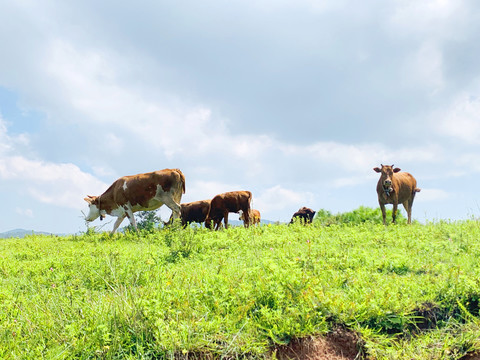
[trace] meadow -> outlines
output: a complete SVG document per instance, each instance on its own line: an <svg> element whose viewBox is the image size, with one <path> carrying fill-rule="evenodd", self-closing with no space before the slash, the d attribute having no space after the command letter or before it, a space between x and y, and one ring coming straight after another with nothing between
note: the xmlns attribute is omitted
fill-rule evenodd
<svg viewBox="0 0 480 360"><path fill-rule="evenodd" d="M216 232L197 227L183 229L175 225L169 228L113 235L88 231L84 234L61 237L43 236L0 240L0 359L276 359L276 348L297 339L321 336L340 328L357 334L360 359L457 359L480 350L480 223L474 220L407 225L403 224L384 226L374 221L354 222L321 212L312 226L276 224L248 228L236 227Z"/></svg>

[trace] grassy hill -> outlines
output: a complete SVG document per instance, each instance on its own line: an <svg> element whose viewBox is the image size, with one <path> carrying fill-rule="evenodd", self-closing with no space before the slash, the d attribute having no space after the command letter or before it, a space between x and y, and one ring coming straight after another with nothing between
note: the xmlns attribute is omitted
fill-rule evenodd
<svg viewBox="0 0 480 360"><path fill-rule="evenodd" d="M480 224L474 221L420 225L337 224L330 221L325 226L318 222L312 226L267 225L246 229L240 227L214 232L200 228L171 228L137 234L131 233L114 235L90 233L63 237L33 236L23 239L13 238L0 241L0 300L0 358L82 358L239 359L270 359L279 357L278 348L312 336L327 336L340 329L355 334L357 350L367 359L458 359L466 354L480 350L480 319L479 315L480 283Z"/></svg>

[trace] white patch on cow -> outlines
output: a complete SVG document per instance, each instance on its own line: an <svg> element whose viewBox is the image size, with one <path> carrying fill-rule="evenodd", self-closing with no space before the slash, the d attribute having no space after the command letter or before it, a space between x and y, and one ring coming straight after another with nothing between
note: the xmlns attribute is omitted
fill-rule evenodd
<svg viewBox="0 0 480 360"><path fill-rule="evenodd" d="M160 184L157 184L157 188L155 197L159 199L161 199L163 194L166 194L166 192L165 192ZM171 191L172 193L172 188Z"/></svg>
<svg viewBox="0 0 480 360"><path fill-rule="evenodd" d="M175 191L174 187L171 187L170 191L166 192L164 191L162 187L158 183L156 193L155 200L159 201L162 205L164 204L169 208L172 210L172 214L174 220L180 217L181 207L180 209L180 204L176 204L174 197Z"/></svg>
<svg viewBox="0 0 480 360"><path fill-rule="evenodd" d="M95 204L90 204L89 207L89 212L87 216L86 217L86 221L93 221L99 217L100 216L100 212L98 208Z"/></svg>
<svg viewBox="0 0 480 360"><path fill-rule="evenodd" d="M125 216L126 213L123 207L117 207L116 209L112 210L111 214L109 215L117 217L121 217Z"/></svg>
<svg viewBox="0 0 480 360"><path fill-rule="evenodd" d="M127 189L127 181L124 181L123 188L124 191L128 190Z"/></svg>

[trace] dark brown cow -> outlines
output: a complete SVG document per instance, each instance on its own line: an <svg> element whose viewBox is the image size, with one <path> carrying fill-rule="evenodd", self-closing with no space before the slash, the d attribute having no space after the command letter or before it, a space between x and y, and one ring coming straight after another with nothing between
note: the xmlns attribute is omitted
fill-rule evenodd
<svg viewBox="0 0 480 360"><path fill-rule="evenodd" d="M125 176L118 179L100 196L93 196L89 195L83 199L89 203L89 213L86 218L87 221L92 221L99 217L102 221L106 214L117 217L111 234L115 232L126 216L134 228L137 229L133 212L142 211L154 210L165 204L172 210L172 216L177 219L180 215L180 203L182 195L185 191L185 178L182 172L178 169L165 169L159 171L129 176Z"/></svg>
<svg viewBox="0 0 480 360"><path fill-rule="evenodd" d="M250 225L250 206L252 197L252 193L249 191L235 191L231 192L228 192L221 194L215 196L211 201L209 212L206 220L205 221L205 226L212 229L212 220L216 230L218 230L224 218L225 228L228 228L228 213L232 212L236 213L243 212L244 216L244 226L247 227Z"/></svg>
<svg viewBox="0 0 480 360"><path fill-rule="evenodd" d="M186 203L181 204L181 212L180 219L181 217L182 226L187 226L187 224L195 222L202 224L205 220L208 214L209 209L211 200L200 200L202 201L197 201Z"/></svg>
<svg viewBox="0 0 480 360"><path fill-rule="evenodd" d="M392 221L395 224L397 208L399 203L403 204L408 216L408 224L411 224L411 215L412 207L415 196L415 194L422 189L417 188L417 183L415 178L408 172L400 172L401 168L394 168L394 165L383 165L382 163L381 168L375 167L373 170L381 175L376 188L378 197L378 201L382 212L383 224L386 224L386 213L385 204L393 204Z"/></svg>
<svg viewBox="0 0 480 360"><path fill-rule="evenodd" d="M301 221L305 224L313 223L312 222L316 211L306 207L301 207L298 211L294 213L290 222L290 224L294 223L294 222L297 218L302 220Z"/></svg>
<svg viewBox="0 0 480 360"><path fill-rule="evenodd" d="M250 224L254 225L259 224L261 220L261 216L259 211L255 209L251 209L250 216ZM245 221L244 220L243 211L239 218L239 220Z"/></svg>

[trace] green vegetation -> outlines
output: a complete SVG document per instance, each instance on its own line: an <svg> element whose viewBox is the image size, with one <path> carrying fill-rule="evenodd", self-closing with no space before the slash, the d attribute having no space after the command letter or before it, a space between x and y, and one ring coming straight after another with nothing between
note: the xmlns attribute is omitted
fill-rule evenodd
<svg viewBox="0 0 480 360"><path fill-rule="evenodd" d="M383 224L383 220L380 208L374 209L362 206L352 211L333 215L329 210L319 209L315 215L315 221L321 225L344 224L361 224L366 223ZM400 209L398 209L396 219L397 224L406 224L407 220L403 215ZM387 208L387 222L392 222L392 210Z"/></svg>
<svg viewBox="0 0 480 360"><path fill-rule="evenodd" d="M152 232L158 229L163 224L161 218L158 214L158 211L142 211L135 213L136 222L138 230L142 230L145 232ZM134 228L130 223L125 230L131 232L136 230Z"/></svg>
<svg viewBox="0 0 480 360"><path fill-rule="evenodd" d="M22 239L0 240L0 359L73 359L202 358L235 359L239 358L268 359L275 344L286 344L294 338L324 334L339 325L358 332L364 341L363 354L369 359L457 359L470 351L480 350L480 241L480 224L472 220L454 223L442 222L425 224L383 226L369 222L323 226L319 216L312 226L290 225L271 225L248 228L238 227L216 232L200 228L166 227L160 230L115 235L88 233L78 236L33 236Z"/></svg>

